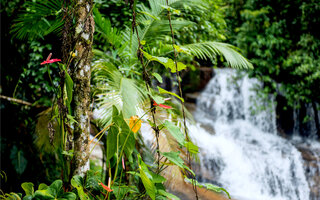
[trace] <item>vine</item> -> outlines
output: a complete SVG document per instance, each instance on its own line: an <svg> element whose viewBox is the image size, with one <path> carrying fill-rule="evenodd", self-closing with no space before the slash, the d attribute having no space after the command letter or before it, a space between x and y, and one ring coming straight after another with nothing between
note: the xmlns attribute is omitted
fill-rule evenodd
<svg viewBox="0 0 320 200"><path fill-rule="evenodd" d="M172 41L172 45L174 53L174 59L176 74L175 72L178 83L179 92L180 98L179 98L182 105L181 107L182 111L183 117L184 130L187 143L188 142L190 142L190 138L189 137L187 128L186 123L186 116L184 107L185 107L184 101L182 101L183 95L182 90L180 77L178 67L177 58L177 54L175 44L175 40L174 33L171 20L171 14L168 2L168 0L166 0L166 4L168 8L167 10L168 12L167 17L168 15L169 24L171 33ZM192 180L193 190L194 190L196 199L198 200L198 195L197 188L195 180L196 179L195 174L188 172L190 173L188 174L192 176ZM188 146L187 149L187 154L188 164L191 170L192 170L191 161L191 157Z"/></svg>
<svg viewBox="0 0 320 200"><path fill-rule="evenodd" d="M137 55L140 62L143 68L143 79L145 83L148 92L150 93L150 87L151 83L150 80L146 67L145 62L144 64L143 46L141 43L136 22L136 10L135 12L136 6L135 6L136 1L134 0L130 0L130 7L132 11L132 31L136 33L138 42L138 46ZM148 95L150 102L150 109L152 117L153 122L153 126L152 127L155 132L156 137L156 141L157 161L157 174L160 173L160 150L159 141L160 129L158 125L156 124L156 120L155 116L156 108L153 103L154 101L150 95L149 93Z"/></svg>

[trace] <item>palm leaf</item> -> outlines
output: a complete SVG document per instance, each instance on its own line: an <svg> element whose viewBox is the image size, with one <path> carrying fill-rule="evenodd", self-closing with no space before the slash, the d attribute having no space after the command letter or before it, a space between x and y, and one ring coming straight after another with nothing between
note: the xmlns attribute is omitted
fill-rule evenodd
<svg viewBox="0 0 320 200"><path fill-rule="evenodd" d="M233 46L229 44L218 42L201 42L203 43L198 43L188 44L180 47L186 48L192 55L205 60L214 56L221 55L224 57L230 67L235 68L253 68L253 65L244 57L237 51L236 47Z"/></svg>
<svg viewBox="0 0 320 200"><path fill-rule="evenodd" d="M138 13L142 13L137 16L137 22L138 26L137 28L139 35L140 40L146 40L147 43L151 44L156 40L153 38L159 39L164 38L170 31L168 20L160 20L162 16L164 16L167 14L163 12L166 11L166 0L149 0L150 9L149 8L140 4L139 8ZM185 5L191 6L200 9L205 9L206 3L202 0L168 0L168 6L179 10L183 10ZM138 40L136 34L132 34L132 30L128 27L123 33L124 42L125 41L129 44L127 51L131 52L131 55L135 55L138 48ZM172 20L172 24L175 31L177 31L185 27L194 24L190 21L184 21Z"/></svg>
<svg viewBox="0 0 320 200"><path fill-rule="evenodd" d="M41 1L28 1L23 4L24 11L18 15L17 19L15 19L10 32L14 35L12 36L21 39L33 39L42 38L50 33L60 31L64 23L62 19L61 9L62 7L62 0L43 0Z"/></svg>
<svg viewBox="0 0 320 200"><path fill-rule="evenodd" d="M93 79L96 83L97 87L97 104L98 108L95 113L100 121L101 125L104 126L108 125L111 122L112 106L116 106L118 110L122 112L125 119L127 119L134 115L136 115L138 107L142 106L147 100L145 88L143 85L132 79L126 78L122 75L114 65L108 62L100 61L94 64L93 69Z"/></svg>

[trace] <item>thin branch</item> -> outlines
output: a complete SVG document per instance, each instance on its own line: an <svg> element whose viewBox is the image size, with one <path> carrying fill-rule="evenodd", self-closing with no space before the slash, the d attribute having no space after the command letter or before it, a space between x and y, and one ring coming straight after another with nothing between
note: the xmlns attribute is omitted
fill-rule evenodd
<svg viewBox="0 0 320 200"><path fill-rule="evenodd" d="M28 106L39 108L42 107L46 107L46 106L34 104L20 99L12 98L14 97L9 97L1 95L0 94L0 98L4 99L11 102L22 104Z"/></svg>

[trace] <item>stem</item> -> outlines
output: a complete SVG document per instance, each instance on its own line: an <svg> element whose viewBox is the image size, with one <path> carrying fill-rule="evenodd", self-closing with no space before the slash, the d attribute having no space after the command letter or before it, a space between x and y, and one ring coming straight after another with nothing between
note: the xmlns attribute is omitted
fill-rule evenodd
<svg viewBox="0 0 320 200"><path fill-rule="evenodd" d="M134 6L133 8L134 0L130 0L130 4L132 11L132 26L133 32L135 31L137 36L138 44L138 46L137 55L143 68L143 79L147 89L149 93L150 91L150 86L151 84L149 76L146 69L146 68L148 64L148 61L146 65L144 62L142 48L143 50L143 45L142 47L141 43L137 27L136 22L136 12ZM153 100L151 96L148 93L148 95L150 102L150 106L153 123L155 124L155 128L154 126L153 129L155 132L156 139L157 159L157 174L159 174L160 168L160 151L159 140L160 130L156 123L156 121L155 114L156 110L153 104Z"/></svg>
<svg viewBox="0 0 320 200"><path fill-rule="evenodd" d="M122 146L120 154L119 158L120 156L120 159L123 155L124 148L126 144L131 132L131 130L129 134L127 134L127 135L123 145ZM117 163L115 171L114 178L112 182L113 184L115 181L117 176L118 168L120 161L119 163L118 155L117 157ZM142 118L143 117L151 110L149 110L143 114L135 123L133 126L134 128L135 126Z"/></svg>
<svg viewBox="0 0 320 200"><path fill-rule="evenodd" d="M169 24L171 32L172 40L172 45L174 53L174 58L176 73L176 78L177 76L179 90L180 96L182 99L183 93L182 95L182 90L180 77L177 64L177 54L176 50L174 46L175 45L175 41L174 34L171 21L171 13L169 9L168 11L168 16ZM181 99L182 108L183 119L184 129L185 134L187 142L191 141L190 140L187 130L186 121L186 116L184 108L185 106L183 101ZM196 199L198 200L198 195L197 188L195 184L195 177L196 176L192 175L192 179L193 191L194 189ZM191 162L191 158L190 153L188 147L187 150L187 154L188 164L191 170L192 170ZM167 7L168 5L169 7L168 0L166 0Z"/></svg>

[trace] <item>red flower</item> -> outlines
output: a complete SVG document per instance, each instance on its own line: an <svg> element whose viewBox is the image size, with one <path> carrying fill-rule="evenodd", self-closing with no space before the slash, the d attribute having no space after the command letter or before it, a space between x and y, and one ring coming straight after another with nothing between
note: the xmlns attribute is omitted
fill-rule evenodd
<svg viewBox="0 0 320 200"><path fill-rule="evenodd" d="M45 61L42 62L41 65L48 64L48 63L52 63L61 61L61 59L50 59L52 55L52 53L50 53Z"/></svg>
<svg viewBox="0 0 320 200"><path fill-rule="evenodd" d="M109 188L109 187L105 185L101 182L102 183L99 183L103 188L109 192L113 191L113 190Z"/></svg>
<svg viewBox="0 0 320 200"><path fill-rule="evenodd" d="M44 61L40 64L42 65L50 63L58 62L62 60L60 59L52 59Z"/></svg>
<svg viewBox="0 0 320 200"><path fill-rule="evenodd" d="M166 109L170 109L173 107L161 104L158 104L154 101L153 105L156 106L162 107L162 108Z"/></svg>

